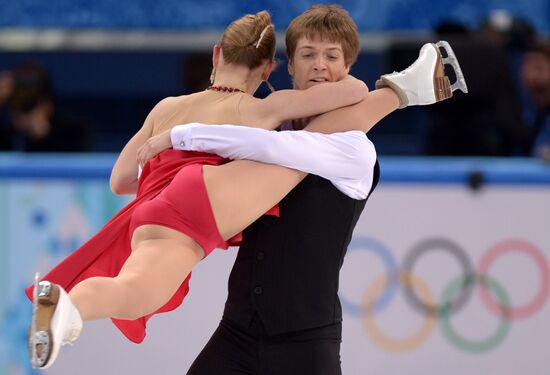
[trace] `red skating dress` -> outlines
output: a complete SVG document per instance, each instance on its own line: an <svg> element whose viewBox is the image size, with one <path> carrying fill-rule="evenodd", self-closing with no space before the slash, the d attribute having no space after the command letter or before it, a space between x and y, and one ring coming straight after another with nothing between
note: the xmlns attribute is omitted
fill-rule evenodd
<svg viewBox="0 0 550 375"><path fill-rule="evenodd" d="M143 224L158 224L178 230L188 235L203 247L206 256L215 248L225 248L240 243L240 235L226 242L221 238L216 225L202 176L202 165L219 165L230 161L216 155L196 152L175 151L170 149L162 152L145 165L140 178L136 198L126 206L115 216L94 236L71 254L42 278L62 286L68 292L80 281L96 276L116 277L131 252L130 241L134 229ZM167 303L155 312L135 320L127 320L111 319L128 339L136 343L142 342L146 334L146 323L152 315L173 310L181 304L189 289L190 274ZM26 295L32 300L33 286L26 288ZM277 205L266 214L278 215Z"/></svg>

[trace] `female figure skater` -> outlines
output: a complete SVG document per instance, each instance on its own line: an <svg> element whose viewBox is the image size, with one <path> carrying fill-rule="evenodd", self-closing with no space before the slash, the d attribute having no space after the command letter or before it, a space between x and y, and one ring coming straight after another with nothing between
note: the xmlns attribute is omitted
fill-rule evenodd
<svg viewBox="0 0 550 375"><path fill-rule="evenodd" d="M206 154L172 152L145 166L138 184L137 148L149 138L177 124L194 120L212 124L219 123L244 124L272 129L287 119L310 116L355 103L363 99L368 91L364 83L349 76L340 82L326 83L305 91L286 90L276 93L261 101L251 96L263 80L267 80L274 66L275 34L268 12L261 12L255 15L247 15L235 21L225 30L219 46L214 48L213 84L208 90L187 96L163 99L149 114L143 126L124 148L113 169L111 180L112 190L117 193L137 193L136 199L115 216L99 233L56 267L36 286L27 290L28 295L34 293L35 307L29 343L34 367L48 368L54 361L62 344L74 341L79 334L83 321L110 317L130 340L140 342L144 338L146 321L153 313L172 310L178 306L187 292L190 272L193 266L217 247L228 247L227 241L276 204L300 179L301 173L294 172L279 183L277 174L268 171L251 162L240 162L231 166L221 157ZM243 190L241 184L255 184L255 179L264 180L259 189ZM223 169L211 168L222 164L228 167ZM217 186L225 180L225 187Z"/></svg>
<svg viewBox="0 0 550 375"><path fill-rule="evenodd" d="M136 199L115 216L100 232L45 276L43 281L26 291L34 297L35 306L29 343L33 365L40 368L51 367L62 344L73 342L79 336L83 321L110 317L121 331L132 341L141 342L145 335L145 323L151 315L177 308L185 296L192 267L216 247L227 247L228 241L265 212L276 212L270 209L305 176L304 172L246 161L230 162L216 155L168 150L146 164L138 181L137 151L150 137L163 133L176 124L189 122L243 124L272 129L287 119L306 117L356 103L364 99L368 91L362 82L349 77L337 82L325 83L303 91L280 91L263 100L254 99L251 95L262 81L267 79L273 67L275 36L268 12L261 12L253 16L247 15L232 23L225 31L220 43L214 50L215 75L213 85L206 91L187 96L164 99L151 111L142 128L126 145L114 167L111 179L112 190L117 193L137 193ZM389 95L388 114L401 104L392 90L385 89ZM435 73L433 58L427 69L430 80Z"/></svg>

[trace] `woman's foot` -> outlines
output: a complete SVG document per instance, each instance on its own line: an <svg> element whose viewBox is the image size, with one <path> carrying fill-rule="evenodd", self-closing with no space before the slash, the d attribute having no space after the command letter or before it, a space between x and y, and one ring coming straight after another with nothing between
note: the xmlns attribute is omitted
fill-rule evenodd
<svg viewBox="0 0 550 375"><path fill-rule="evenodd" d="M435 44L430 43L426 44L422 47L418 58L413 64L403 71L384 75L376 82L376 88L389 87L395 91L399 98L401 108L413 105L426 105L447 99L452 97L452 92L458 89L465 93L468 92L464 77L455 55L449 44L443 40ZM444 64L451 65L457 77L457 81L451 86L449 78L445 75ZM440 48L446 51L447 57L442 57Z"/></svg>
<svg viewBox="0 0 550 375"><path fill-rule="evenodd" d="M51 366L55 360L62 345L69 344L75 341L78 337L82 329L82 320L80 314L63 288L48 281L42 281L39 284L35 282L34 297L34 306L32 322L29 335L28 343L32 366L35 368L45 369Z"/></svg>

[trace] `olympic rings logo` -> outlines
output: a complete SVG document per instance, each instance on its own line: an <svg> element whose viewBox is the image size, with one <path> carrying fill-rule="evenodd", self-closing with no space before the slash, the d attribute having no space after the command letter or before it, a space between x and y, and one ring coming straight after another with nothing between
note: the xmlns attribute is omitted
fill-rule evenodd
<svg viewBox="0 0 550 375"><path fill-rule="evenodd" d="M452 345L465 352L476 353L486 352L495 348L504 340L510 330L510 321L529 318L538 312L545 304L550 293L550 269L546 258L541 250L528 241L519 239L509 239L497 243L485 251L475 269L466 251L457 244L445 238L429 238L418 243L406 254L400 268L387 247L379 241L366 237L354 237L347 252L362 250L369 251L380 257L386 270L386 276L379 277L368 287L360 305L353 303L341 295L340 299L344 310L351 315L361 317L366 331L377 345L389 351L400 352L414 349L426 341L434 329L438 319L444 335ZM494 260L511 253L518 253L532 258L538 269L540 276L540 288L531 301L519 306L512 306L507 292L500 282L489 274ZM383 333L375 321L375 315L386 309L400 288L403 292L405 299L416 310L424 315L423 323L416 333L404 339L395 339ZM460 311L470 299L478 285L479 297L490 312L499 318L499 325L493 334L481 340L471 340L459 335L453 326L450 317ZM421 256L441 249L456 259L463 272L462 276L451 281L444 289L438 302L425 281L413 271Z"/></svg>

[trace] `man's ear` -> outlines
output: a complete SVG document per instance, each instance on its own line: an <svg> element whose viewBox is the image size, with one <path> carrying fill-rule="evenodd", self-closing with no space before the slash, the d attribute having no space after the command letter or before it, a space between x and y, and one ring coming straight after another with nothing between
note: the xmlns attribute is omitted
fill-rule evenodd
<svg viewBox="0 0 550 375"><path fill-rule="evenodd" d="M292 60L289 60L287 65L287 69L290 76L293 77L294 75L294 69Z"/></svg>

